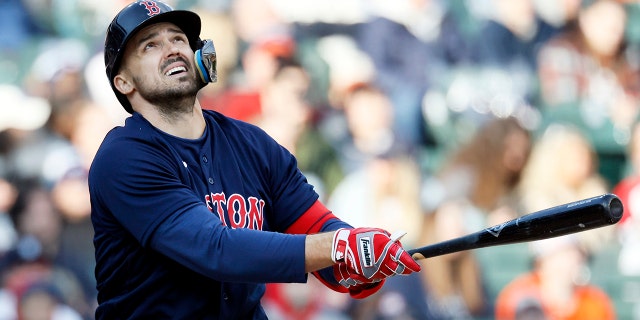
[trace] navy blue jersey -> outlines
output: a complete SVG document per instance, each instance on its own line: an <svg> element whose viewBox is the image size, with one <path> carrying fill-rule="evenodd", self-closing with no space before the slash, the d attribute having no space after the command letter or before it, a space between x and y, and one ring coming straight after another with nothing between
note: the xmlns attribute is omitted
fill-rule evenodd
<svg viewBox="0 0 640 320"><path fill-rule="evenodd" d="M98 319L164 318L187 319L257 319L266 317L259 303L267 282L305 282L304 235L293 235L280 233L300 217L319 197L297 167L295 158L258 127L205 110L206 129L202 137L196 140L184 139L169 135L154 127L137 112L127 119L124 126L115 128L106 136L92 164L89 175L96 256L96 274L99 306L95 314Z"/></svg>

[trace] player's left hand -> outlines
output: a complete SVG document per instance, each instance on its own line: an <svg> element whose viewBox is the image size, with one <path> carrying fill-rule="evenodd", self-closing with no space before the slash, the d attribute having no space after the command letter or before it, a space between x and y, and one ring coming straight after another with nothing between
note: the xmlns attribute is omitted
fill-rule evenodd
<svg viewBox="0 0 640 320"><path fill-rule="evenodd" d="M337 279L343 286L348 287L362 284L378 282L393 275L407 275L421 270L420 266L403 248L399 240L402 235L392 237L386 230L375 228L357 228L355 229L339 229L334 235L332 255L333 261L339 263L334 269L334 273Z"/></svg>

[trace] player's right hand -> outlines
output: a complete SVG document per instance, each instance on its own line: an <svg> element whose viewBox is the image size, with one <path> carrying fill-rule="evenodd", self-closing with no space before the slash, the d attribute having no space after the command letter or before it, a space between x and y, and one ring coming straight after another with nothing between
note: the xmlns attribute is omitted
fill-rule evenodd
<svg viewBox="0 0 640 320"><path fill-rule="evenodd" d="M420 266L403 248L398 238L392 238L386 230L375 228L366 228L346 229L336 230L333 241L332 258L338 265L334 266L334 274L339 282L346 287L354 286L366 283L374 283L396 274L405 275L420 271Z"/></svg>

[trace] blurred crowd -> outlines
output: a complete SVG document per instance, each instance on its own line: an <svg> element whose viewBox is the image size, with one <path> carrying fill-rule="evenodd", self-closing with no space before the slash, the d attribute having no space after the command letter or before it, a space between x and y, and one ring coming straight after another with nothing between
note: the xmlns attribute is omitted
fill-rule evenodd
<svg viewBox="0 0 640 320"><path fill-rule="evenodd" d="M353 225L408 231L402 243L410 248L468 234L538 210L611 192L620 196L626 209L618 225L533 243L460 252L419 261L424 271L410 276L390 278L383 289L368 299L357 301L330 291L310 276L307 284L270 284L263 304L272 319L640 319L640 128L640 5L634 1L610 0L166 0L173 8L195 10L203 20L201 37L212 39L217 49L219 81L202 89L199 98L202 106L260 126L296 156L301 170L335 214ZM106 26L127 1L57 0L0 0L0 312L0 319L92 319L96 303L92 230L86 177L92 158L106 132L128 115L116 100L106 78L102 51Z"/></svg>

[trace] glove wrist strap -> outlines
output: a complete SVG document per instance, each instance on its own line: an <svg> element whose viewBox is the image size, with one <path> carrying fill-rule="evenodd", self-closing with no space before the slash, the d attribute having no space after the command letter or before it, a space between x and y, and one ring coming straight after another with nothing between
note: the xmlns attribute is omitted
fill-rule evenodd
<svg viewBox="0 0 640 320"><path fill-rule="evenodd" d="M334 263L344 262L347 248L348 246L348 238L350 233L351 232L347 229L342 228L337 230L334 234L332 248L332 259Z"/></svg>

